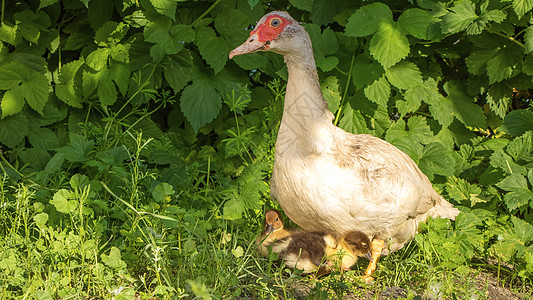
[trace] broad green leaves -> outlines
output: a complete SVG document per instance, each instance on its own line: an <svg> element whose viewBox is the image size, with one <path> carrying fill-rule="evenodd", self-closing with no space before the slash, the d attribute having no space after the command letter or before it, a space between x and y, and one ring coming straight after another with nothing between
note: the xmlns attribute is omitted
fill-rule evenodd
<svg viewBox="0 0 533 300"><path fill-rule="evenodd" d="M185 116L196 131L202 126L214 119L220 110L222 101L214 86L207 81L203 80L201 81L196 81L192 84L188 86L183 90L181 98L181 109Z"/></svg>
<svg viewBox="0 0 533 300"><path fill-rule="evenodd" d="M48 100L49 90L49 85L48 80L44 75L16 62L13 62L0 67L0 90L6 90L1 100L2 118L19 113L22 109L26 102L32 109L42 115L45 104Z"/></svg>

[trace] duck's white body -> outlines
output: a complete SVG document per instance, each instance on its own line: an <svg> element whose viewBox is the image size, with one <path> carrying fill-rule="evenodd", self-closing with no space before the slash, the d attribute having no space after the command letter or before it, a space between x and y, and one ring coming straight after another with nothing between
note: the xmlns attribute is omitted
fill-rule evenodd
<svg viewBox="0 0 533 300"><path fill-rule="evenodd" d="M285 98L284 111L276 144L275 160L271 184L271 195L278 201L289 218L307 231L317 231L334 233L340 236L351 230L357 229L372 237L386 242L384 254L400 248L416 234L418 222L426 220L428 215L453 219L460 212L436 193L428 179L407 155L386 141L368 135L348 133L332 124L333 116L328 109L321 91L309 36L301 25L284 12L272 12L262 18L248 40L230 53L230 57L259 50L269 50L284 55L289 75ZM378 248L374 253L382 253Z"/></svg>

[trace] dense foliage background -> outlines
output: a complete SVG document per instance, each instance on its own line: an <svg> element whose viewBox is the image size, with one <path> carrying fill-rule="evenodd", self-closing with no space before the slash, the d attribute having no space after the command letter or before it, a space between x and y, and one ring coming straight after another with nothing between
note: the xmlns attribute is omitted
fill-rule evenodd
<svg viewBox="0 0 533 300"><path fill-rule="evenodd" d="M228 61L228 52L245 40L257 20L271 10L285 10L304 24L313 41L322 88L337 125L350 132L371 134L385 139L409 154L444 197L464 211L453 223L446 220L431 220L406 250L385 259L377 278L390 278L391 269L418 270L419 290L428 289L430 279L446 274L467 274L479 264L530 285L533 272L533 109L530 91L533 87L533 49L532 2L527 0L489 1L416 1L250 0L184 1L162 0L50 0L20 1L4 0L1 7L0 50L0 293L7 298L30 295L46 299L79 295L83 297L171 297L272 296L288 292L286 283L291 277L254 253L253 241L265 207L276 206L268 196L275 138L283 107L284 86L287 74L282 57L272 53L249 54ZM347 286L319 284L312 291L322 298ZM416 289L411 282L394 282Z"/></svg>

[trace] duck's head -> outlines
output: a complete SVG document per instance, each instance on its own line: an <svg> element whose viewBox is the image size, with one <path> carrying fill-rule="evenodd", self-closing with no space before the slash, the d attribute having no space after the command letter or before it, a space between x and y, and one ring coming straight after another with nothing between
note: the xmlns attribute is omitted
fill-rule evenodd
<svg viewBox="0 0 533 300"><path fill-rule="evenodd" d="M343 237L344 241L353 253L360 257L364 257L369 260L372 260L370 249L370 241L367 235L360 231L350 231Z"/></svg>
<svg viewBox="0 0 533 300"><path fill-rule="evenodd" d="M280 212L276 210L273 209L271 210L266 211L265 215L264 226L263 230L265 234L268 234L274 231L278 230L283 229L284 226L282 218Z"/></svg>
<svg viewBox="0 0 533 300"><path fill-rule="evenodd" d="M304 47L311 47L309 36L303 27L286 12L278 11L274 11L267 14L260 19L254 29L250 33L250 37L241 45L230 52L229 57L230 59L238 55L250 53L258 51L272 51L284 55L288 53L297 53L302 51Z"/></svg>

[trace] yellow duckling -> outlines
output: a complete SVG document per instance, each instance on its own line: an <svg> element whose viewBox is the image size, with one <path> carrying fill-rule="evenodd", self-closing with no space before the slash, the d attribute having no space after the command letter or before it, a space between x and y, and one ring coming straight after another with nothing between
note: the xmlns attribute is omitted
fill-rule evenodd
<svg viewBox="0 0 533 300"><path fill-rule="evenodd" d="M272 209L267 211L266 210L264 223L262 233L256 238L256 243L258 246L258 251L264 256L268 255L268 247L277 241L287 237L295 231L285 229L283 221L280 212L274 209Z"/></svg>

